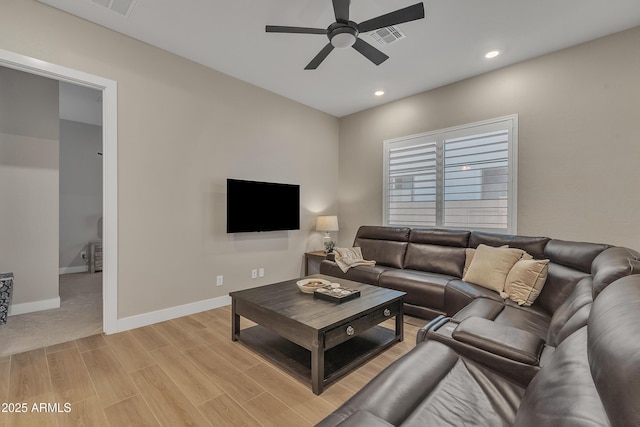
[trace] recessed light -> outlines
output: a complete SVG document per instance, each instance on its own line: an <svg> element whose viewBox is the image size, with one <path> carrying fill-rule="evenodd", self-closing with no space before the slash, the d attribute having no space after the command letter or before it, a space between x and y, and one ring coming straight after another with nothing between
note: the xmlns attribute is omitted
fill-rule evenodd
<svg viewBox="0 0 640 427"><path fill-rule="evenodd" d="M489 59L497 57L500 53L500 51L498 50L492 50L485 54L485 58Z"/></svg>
<svg viewBox="0 0 640 427"><path fill-rule="evenodd" d="M379 91L374 92L374 95L379 97L380 96L384 95L385 92L381 90L377 90Z"/></svg>

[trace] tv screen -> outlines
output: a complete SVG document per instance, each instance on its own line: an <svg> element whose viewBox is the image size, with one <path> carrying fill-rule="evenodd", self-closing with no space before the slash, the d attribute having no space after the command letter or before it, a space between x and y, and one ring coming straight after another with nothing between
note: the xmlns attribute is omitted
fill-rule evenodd
<svg viewBox="0 0 640 427"><path fill-rule="evenodd" d="M296 230L300 228L300 185L262 182L232 179L227 179L227 233L287 230Z"/></svg>

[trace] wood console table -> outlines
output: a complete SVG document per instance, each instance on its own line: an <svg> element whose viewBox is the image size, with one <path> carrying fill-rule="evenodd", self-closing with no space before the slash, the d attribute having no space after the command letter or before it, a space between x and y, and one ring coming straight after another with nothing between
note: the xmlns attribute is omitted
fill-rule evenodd
<svg viewBox="0 0 640 427"><path fill-rule="evenodd" d="M327 252L325 251L314 251L310 252L306 252L304 255L305 257L304 264L305 262L305 267L304 274L305 276L309 275L309 259L318 259L321 261L326 258Z"/></svg>

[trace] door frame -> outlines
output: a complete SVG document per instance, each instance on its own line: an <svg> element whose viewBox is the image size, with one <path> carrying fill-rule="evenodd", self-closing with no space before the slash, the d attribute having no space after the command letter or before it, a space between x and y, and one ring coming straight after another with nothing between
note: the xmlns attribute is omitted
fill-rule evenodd
<svg viewBox="0 0 640 427"><path fill-rule="evenodd" d="M103 173L103 280L102 286L103 294L103 331L107 334L118 332L118 202L117 123L117 82L106 78L90 74L5 50L0 48L0 65L9 68L53 79L96 89L102 91L102 103Z"/></svg>

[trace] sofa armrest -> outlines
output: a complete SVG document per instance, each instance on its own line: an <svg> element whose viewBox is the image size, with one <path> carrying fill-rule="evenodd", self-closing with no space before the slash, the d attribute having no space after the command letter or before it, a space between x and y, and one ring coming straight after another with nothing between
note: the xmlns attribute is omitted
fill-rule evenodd
<svg viewBox="0 0 640 427"><path fill-rule="evenodd" d="M541 353L545 343L543 339L527 331L500 324L490 320L478 317L469 317L461 322L452 333L452 337L456 340L470 345L493 354L533 366L539 365Z"/></svg>
<svg viewBox="0 0 640 427"><path fill-rule="evenodd" d="M428 338L427 337L428 332L432 330L436 330L451 319L443 315L439 315L430 321L419 330L416 336L416 345Z"/></svg>

